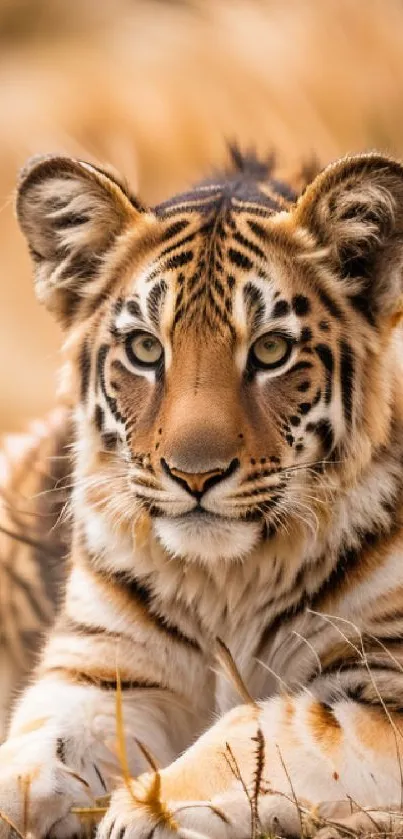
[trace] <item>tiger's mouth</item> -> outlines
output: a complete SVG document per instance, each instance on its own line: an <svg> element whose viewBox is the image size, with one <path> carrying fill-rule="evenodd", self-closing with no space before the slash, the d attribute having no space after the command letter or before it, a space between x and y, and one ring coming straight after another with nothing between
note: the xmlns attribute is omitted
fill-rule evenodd
<svg viewBox="0 0 403 839"><path fill-rule="evenodd" d="M203 504L203 500L198 500L192 508L181 512L172 510L156 510L152 518L154 535L169 554L186 560L207 563L223 560L242 560L263 540L267 531L267 523L261 509L254 507L241 511L229 508L210 510Z"/></svg>
<svg viewBox="0 0 403 839"><path fill-rule="evenodd" d="M195 508L179 516L174 516L173 518L183 519L181 518L191 519L197 521L213 522L216 521L228 520L230 517L216 513L210 511L198 504Z"/></svg>
<svg viewBox="0 0 403 839"><path fill-rule="evenodd" d="M151 516L153 519L160 518L168 519L174 522L191 522L209 525L217 524L218 526L224 522L254 522L263 521L264 517L262 511L258 509L245 511L240 515L227 515L224 513L210 511L198 503L194 508L185 512L177 514L168 513L161 510L151 510Z"/></svg>

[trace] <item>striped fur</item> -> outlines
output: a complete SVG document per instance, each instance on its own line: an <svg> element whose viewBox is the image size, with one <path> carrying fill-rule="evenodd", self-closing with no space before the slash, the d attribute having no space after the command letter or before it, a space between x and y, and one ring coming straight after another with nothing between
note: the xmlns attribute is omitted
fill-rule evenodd
<svg viewBox="0 0 403 839"><path fill-rule="evenodd" d="M64 600L31 684L15 708L8 739L0 752L0 807L20 826L25 815L18 779L22 774L30 778L29 826L38 835L64 836L79 829L69 807L112 788L119 772L114 697L118 669L124 697L125 734L132 773L146 769L141 740L165 768L158 775L146 774L114 794L110 810L99 829L100 839L153 836L190 829L208 837L248 837L251 816L263 831L280 828L298 836L302 829L294 795L305 811L326 801L387 808L401 801L401 715L403 711L403 535L402 512L403 396L401 381L401 342L403 234L403 169L398 162L376 154L345 158L322 171L299 198L273 176L270 166L234 151L232 169L149 211L115 175L80 162L54 157L32 162L22 175L17 202L19 220L33 256L38 294L66 327L64 390L74 418L70 564ZM254 701L238 708L234 690L213 664L217 636L228 646Z"/></svg>
<svg viewBox="0 0 403 839"><path fill-rule="evenodd" d="M61 599L63 582L66 575L65 557L68 551L69 525L64 513L69 494L71 459L68 447L71 436L67 413L61 408L42 422L34 424L28 433L11 435L4 439L0 460L0 701L0 743L5 735L8 714L12 698L25 683L42 643L43 634L53 620L56 606Z"/></svg>

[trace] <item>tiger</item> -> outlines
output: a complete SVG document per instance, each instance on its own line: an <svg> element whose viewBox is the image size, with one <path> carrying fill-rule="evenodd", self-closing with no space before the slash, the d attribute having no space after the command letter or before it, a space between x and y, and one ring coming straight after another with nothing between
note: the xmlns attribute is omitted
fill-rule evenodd
<svg viewBox="0 0 403 839"><path fill-rule="evenodd" d="M71 436L70 533L63 597L28 686L15 702L7 738L0 748L0 837L8 837L12 830L52 839L80 835L86 827L79 814L103 800L97 839L155 839L176 835L188 839L245 839L265 833L300 836L326 818L351 827L357 817L399 809L402 792L403 635L403 402L402 367L403 164L378 152L350 155L326 166L298 196L263 160L235 150L230 167L150 209L114 170L68 157L44 156L27 163L18 183L16 214L32 258L37 295L64 328L62 387Z"/></svg>

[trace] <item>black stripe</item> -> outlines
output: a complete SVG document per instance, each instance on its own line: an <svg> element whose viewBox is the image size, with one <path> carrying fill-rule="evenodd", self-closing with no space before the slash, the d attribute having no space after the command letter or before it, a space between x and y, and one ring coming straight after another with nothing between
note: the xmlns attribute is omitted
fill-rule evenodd
<svg viewBox="0 0 403 839"><path fill-rule="evenodd" d="M251 250L258 257L263 260L266 260L266 256L260 247L243 235L240 231L236 231L233 235L233 238L240 244Z"/></svg>
<svg viewBox="0 0 403 839"><path fill-rule="evenodd" d="M339 552L335 565L330 573L322 583L319 582L317 590L308 594L304 588L299 600L288 606L274 617L262 632L255 655L259 657L270 637L275 635L278 630L298 616L304 613L307 608L320 612L324 601L330 593L334 597L339 587L343 584L362 561L363 554L367 549L374 548L399 530L396 524L390 532L383 529L376 531L369 531L361 534L360 545L356 548L347 548ZM319 568L323 560L320 556L316 563ZM287 597L291 596L292 591L287 593ZM387 645L387 638L383 642Z"/></svg>
<svg viewBox="0 0 403 839"><path fill-rule="evenodd" d="M90 165L109 180L116 184L116 185L124 194L130 201L133 206L141 212L145 212L146 208L141 203L136 196L131 193L127 188L125 184L123 184L121 180L114 175L110 170L106 171L101 167L93 163Z"/></svg>
<svg viewBox="0 0 403 839"><path fill-rule="evenodd" d="M322 392L320 388L318 388L314 397L312 400L312 407L316 407L320 400L322 395Z"/></svg>
<svg viewBox="0 0 403 839"><path fill-rule="evenodd" d="M250 282L247 282L244 287L243 292L244 301L249 313L253 310L253 326L255 329L260 325L265 313L265 307L263 294L260 289Z"/></svg>
<svg viewBox="0 0 403 839"><path fill-rule="evenodd" d="M168 259L164 265L164 270L174 270L187 264L193 259L194 255L193 251L189 250L178 254L176 254Z"/></svg>
<svg viewBox="0 0 403 839"><path fill-rule="evenodd" d="M257 222L253 220L247 219L247 223L254 235L266 244L268 240L268 233L265 227Z"/></svg>
<svg viewBox="0 0 403 839"><path fill-rule="evenodd" d="M352 348L344 341L340 341L340 377L342 401L345 419L347 425L351 425L352 415L352 403L354 383L354 368L353 353Z"/></svg>
<svg viewBox="0 0 403 839"><path fill-rule="evenodd" d="M84 224L88 223L89 219L88 215L66 211L63 215L59 215L56 218L48 219L48 224L50 221L52 228L62 232L64 229L69 230L75 227L79 227Z"/></svg>
<svg viewBox="0 0 403 839"><path fill-rule="evenodd" d="M95 425L98 431L101 432L104 426L104 413L102 408L100 405L96 404L94 414L94 419Z"/></svg>
<svg viewBox="0 0 403 839"><path fill-rule="evenodd" d="M112 638L121 638L123 633L108 630L108 629L99 625L88 624L77 620L69 616L64 615L56 624L56 630L61 633L70 632L90 636L106 636Z"/></svg>
<svg viewBox="0 0 403 839"><path fill-rule="evenodd" d="M106 451L112 451L116 448L118 441L118 436L116 432L103 432L101 436L102 445Z"/></svg>
<svg viewBox="0 0 403 839"><path fill-rule="evenodd" d="M364 284L360 292L350 297L350 302L354 309L364 316L371 326L376 326L376 313L375 308L376 302L374 299L372 288L368 288L368 284Z"/></svg>
<svg viewBox="0 0 403 839"><path fill-rule="evenodd" d="M126 304L126 307L129 313L130 314L134 317L140 318L143 319L143 315L138 301L133 299L132 300L128 300Z"/></svg>
<svg viewBox="0 0 403 839"><path fill-rule="evenodd" d="M57 758L59 759L61 763L65 764L67 763L66 756L66 742L63 738L59 737L58 739L57 737L56 754Z"/></svg>
<svg viewBox="0 0 403 839"><path fill-rule="evenodd" d="M84 341L79 358L79 364L81 379L80 397L82 402L85 401L87 396L90 382L91 364L91 353L87 341Z"/></svg>
<svg viewBox="0 0 403 839"><path fill-rule="evenodd" d="M98 351L97 358L97 377L100 384L102 393L111 412L117 421L124 423L125 419L118 409L116 399L112 398L109 394L106 387L105 372L105 366L106 360L110 347L106 344L101 344Z"/></svg>
<svg viewBox="0 0 403 839"><path fill-rule="evenodd" d="M147 298L147 312L151 321L155 327L159 327L159 319L161 308L162 307L167 290L167 286L166 281L162 280L155 284L150 291Z"/></svg>
<svg viewBox="0 0 403 839"><path fill-rule="evenodd" d="M289 368L288 373L291 373L312 368L313 366L312 362L306 361L299 361Z"/></svg>
<svg viewBox="0 0 403 839"><path fill-rule="evenodd" d="M308 423L306 429L307 431L315 433L321 440L323 451L325 457L329 456L334 446L334 435L332 426L329 420L323 419L316 422Z"/></svg>
<svg viewBox="0 0 403 839"><path fill-rule="evenodd" d="M244 254L238 250L233 248L228 248L228 257L231 263L235 265L235 266L244 270L251 270L253 266L253 262Z"/></svg>
<svg viewBox="0 0 403 839"><path fill-rule="evenodd" d="M300 342L302 343L306 343L312 340L312 331L310 327L306 326L302 329L300 336Z"/></svg>
<svg viewBox="0 0 403 839"><path fill-rule="evenodd" d="M310 311L311 307L310 300L304 295L298 294L293 297L292 302L292 306L294 311L296 315L300 317L308 315Z"/></svg>
<svg viewBox="0 0 403 839"><path fill-rule="evenodd" d="M217 321L228 327L232 326L231 325L231 321L226 310L221 307L215 300L213 296L210 296L209 303L209 309L216 315Z"/></svg>
<svg viewBox="0 0 403 839"><path fill-rule="evenodd" d="M194 240L196 236L196 231L194 231L181 239L179 239L163 249L160 254L160 258L161 258L172 252L174 250ZM173 228L176 225L172 225Z"/></svg>
<svg viewBox="0 0 403 839"><path fill-rule="evenodd" d="M338 304L334 300L323 288L317 291L319 298L323 305L331 315L335 318L339 320L344 320L344 314L342 310Z"/></svg>
<svg viewBox="0 0 403 839"><path fill-rule="evenodd" d="M124 301L123 297L119 296L116 300L113 307L113 316L118 317L121 313L124 305Z"/></svg>
<svg viewBox="0 0 403 839"><path fill-rule="evenodd" d="M391 693L388 695L384 685L377 695L374 687L369 679L360 684L349 687L348 685L343 685L343 698L349 699L357 703L362 706L369 707L381 707L383 710L385 706L391 711L402 713L403 709L402 695L397 696ZM369 697L364 694L370 688L374 691L373 695ZM376 682L376 676L374 680Z"/></svg>
<svg viewBox="0 0 403 839"><path fill-rule="evenodd" d="M324 583L315 596L311 605L314 610L319 610L320 601L329 593L336 594L337 590L346 580L362 561L363 554L366 550L375 548L378 544L383 542L390 535L383 529L375 531L367 531L361 535L360 544L357 548L346 548L340 551L335 566Z"/></svg>
<svg viewBox="0 0 403 839"><path fill-rule="evenodd" d="M186 219L181 219L171 224L166 227L162 234L162 241L167 241L182 232L185 228L189 226L189 221Z"/></svg>
<svg viewBox="0 0 403 839"><path fill-rule="evenodd" d="M290 304L285 299L279 299L275 304L271 316L273 318L281 318L289 314L290 310Z"/></svg>
<svg viewBox="0 0 403 839"><path fill-rule="evenodd" d="M70 675L74 680L84 684L95 686L103 690L110 690L117 691L118 685L116 678L105 679L99 678L83 671L75 670L67 668L60 668L63 673ZM146 680L128 679L124 679L120 681L121 691L126 691L140 689L144 690L151 689L164 689L164 686L159 683Z"/></svg>
<svg viewBox="0 0 403 839"><path fill-rule="evenodd" d="M322 668L320 675L329 678L341 675L346 679L349 677L357 676L357 672L367 671L368 667L370 671L383 672L386 674L397 673L402 673L402 669L399 662L394 663L393 660L388 658L387 661L375 661L371 659L371 655L366 655L365 662L357 658L354 662L350 660L344 661L340 659L333 663L328 667ZM368 675L368 682L370 685L370 678Z"/></svg>
<svg viewBox="0 0 403 839"><path fill-rule="evenodd" d="M314 675L309 683L309 691L324 704L335 707L340 701L351 700L365 707L383 707L387 706L389 710L399 712L403 711L402 694L403 683L397 693L389 689L388 684L390 672L387 668L383 668L383 675L382 682L377 691L377 677L380 684L378 669L372 681L369 673L365 673L365 664L356 669L352 667L337 673L323 676L318 674ZM397 671L393 671L396 679ZM349 676L352 681L349 685ZM374 667L370 666L371 672Z"/></svg>
<svg viewBox="0 0 403 839"><path fill-rule="evenodd" d="M315 351L322 363L325 369L326 380L325 395L325 399L326 405L330 403L332 396L332 381L334 366L333 353L328 345L322 343L315 345Z"/></svg>
<svg viewBox="0 0 403 839"><path fill-rule="evenodd" d="M298 385L296 389L300 392L304 392L308 391L311 385L311 383L309 380L305 380Z"/></svg>
<svg viewBox="0 0 403 839"><path fill-rule="evenodd" d="M195 650L200 651L200 647L196 639L188 636L167 617L156 612L153 602L153 591L144 583L135 578L129 577L123 571L118 573L107 575L106 579L111 582L124 589L137 601L143 605L159 629L167 633L175 640L185 644L191 647Z"/></svg>

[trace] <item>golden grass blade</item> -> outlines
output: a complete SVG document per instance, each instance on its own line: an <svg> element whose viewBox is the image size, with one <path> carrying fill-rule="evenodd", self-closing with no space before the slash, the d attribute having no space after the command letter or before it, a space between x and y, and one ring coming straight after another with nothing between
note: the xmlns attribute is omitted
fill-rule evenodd
<svg viewBox="0 0 403 839"><path fill-rule="evenodd" d="M135 738L135 742L143 755L146 761L154 772L157 774L160 768L156 760L152 754L142 741Z"/></svg>
<svg viewBox="0 0 403 839"><path fill-rule="evenodd" d="M101 818L103 818L108 811L110 803L110 794L98 797L95 800L94 805L86 807L84 806L78 806L72 807L70 811L72 815L77 815L79 819L90 821L99 822Z"/></svg>
<svg viewBox="0 0 403 839"><path fill-rule="evenodd" d="M22 831L24 836L28 833L29 813L30 788L31 786L31 776L27 776L22 779L23 795L23 829Z"/></svg>
<svg viewBox="0 0 403 839"><path fill-rule="evenodd" d="M290 785L291 795L297 810L300 823L301 833L301 837L305 836L304 835L304 825L302 811L301 806L296 795L292 780L287 767L280 750L280 749L277 743L276 747L279 757L281 763L289 784Z"/></svg>
<svg viewBox="0 0 403 839"><path fill-rule="evenodd" d="M237 668L229 649L221 639L217 637L216 639L215 656L225 674L236 690L239 695L246 704L256 705L256 703L248 691Z"/></svg>

